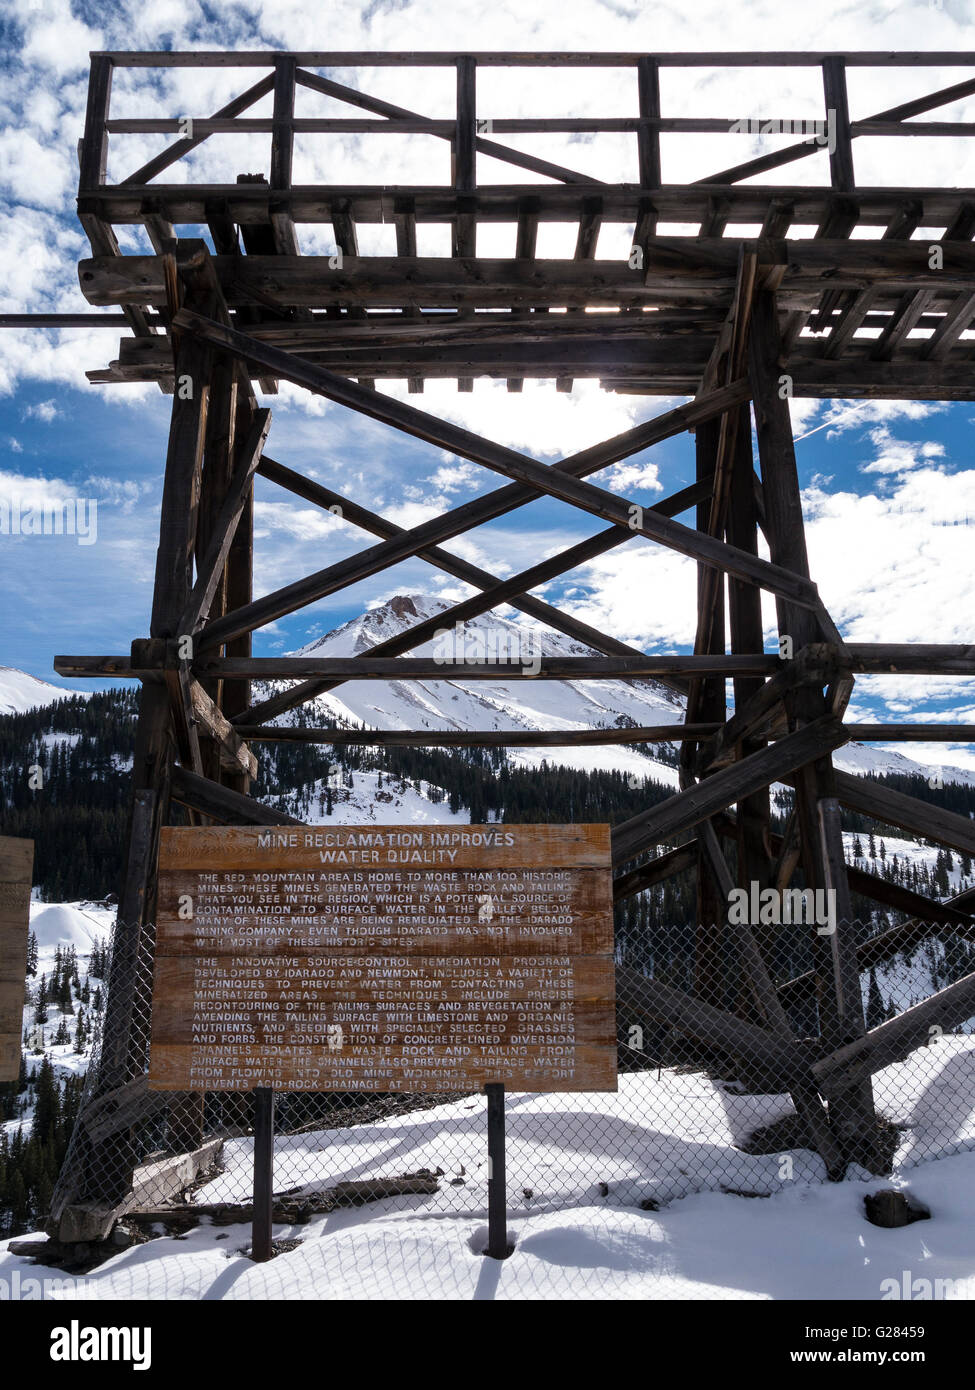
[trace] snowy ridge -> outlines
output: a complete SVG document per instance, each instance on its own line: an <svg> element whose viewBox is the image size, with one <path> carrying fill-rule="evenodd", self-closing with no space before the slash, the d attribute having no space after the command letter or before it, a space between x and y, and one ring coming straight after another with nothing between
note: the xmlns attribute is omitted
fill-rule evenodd
<svg viewBox="0 0 975 1390"><path fill-rule="evenodd" d="M654 680L471 682L452 680L409 682L349 682L338 691L318 697L320 706L344 722L386 729L462 730L467 729L521 731L618 727L621 716L637 725L679 723L683 717L682 698ZM400 595L299 649L297 656L348 657L367 653L381 643L450 608L448 602L418 593ZM677 786L674 768L625 747L509 750L509 760L516 765L537 766L545 760L583 769L617 769ZM593 650L563 635L490 613L460 625L465 638L482 633L491 648L533 637L542 656L592 656ZM413 648L409 655L435 656L435 643L431 641Z"/></svg>
<svg viewBox="0 0 975 1390"><path fill-rule="evenodd" d="M22 713L34 708L50 705L61 699L77 695L87 698L89 692L62 689L15 668L0 665L0 714Z"/></svg>
<svg viewBox="0 0 975 1390"><path fill-rule="evenodd" d="M655 680L466 682L458 680L403 682L348 682L335 692L317 697L320 707L343 722L383 729L502 730L520 731L617 727L622 719L638 725L680 723L684 714L683 698ZM451 604L428 594L401 594L291 653L297 656L347 657L367 654L379 644L434 616L448 611ZM514 765L537 766L546 761L587 770L616 769L677 787L676 769L654 758L652 744L644 754L622 747L511 749L508 755ZM593 650L559 633L488 613L459 626L464 635L482 634L497 647L528 632L537 636L542 656L592 656ZM929 776L932 768L895 751L851 742L833 754L836 766L853 774L882 776L888 773ZM947 766L941 769L945 781L975 785L975 771ZM435 656L433 641L412 648L409 655Z"/></svg>

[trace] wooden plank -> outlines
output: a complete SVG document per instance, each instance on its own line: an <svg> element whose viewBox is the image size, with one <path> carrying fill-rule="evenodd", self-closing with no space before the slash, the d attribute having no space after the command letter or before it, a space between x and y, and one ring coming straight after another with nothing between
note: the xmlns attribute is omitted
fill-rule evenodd
<svg viewBox="0 0 975 1390"><path fill-rule="evenodd" d="M835 145L829 155L832 188L841 193L851 193L855 186L845 66L843 58L830 56L823 62L823 83L829 133Z"/></svg>
<svg viewBox="0 0 975 1390"><path fill-rule="evenodd" d="M779 657L762 653L751 656L642 656L614 664L607 659L585 658L544 658L550 678L564 679L581 677L634 678L650 675L661 678L679 675L760 675L774 673L779 667ZM333 659L329 658L208 658L195 664L204 675L225 675L240 679L281 679L318 676L322 678L356 679L360 674L399 679L411 670L420 678L448 677L451 666L417 659L379 662L373 667L361 664L371 658ZM156 675L163 667L166 649L139 641L136 660L122 656L57 656L55 668L59 674L77 677L123 676L140 678ZM524 670L520 663L474 667L464 665L465 672L480 671L473 679L488 679L488 671L493 671L495 680L501 670L509 677Z"/></svg>
<svg viewBox="0 0 975 1390"><path fill-rule="evenodd" d="M217 744L220 764L226 770L237 773L243 773L250 777L257 776L257 762L240 735L199 683L194 680L189 684L190 707L194 719Z"/></svg>
<svg viewBox="0 0 975 1390"><path fill-rule="evenodd" d="M410 304L423 308L519 306L624 307L652 306L666 296L712 303L734 290L740 247L758 255L759 265L781 271L781 294L788 303L811 299L824 290L862 290L873 286L894 294L925 287L940 295L975 288L975 248L969 242L946 242L943 267L931 267L926 243L891 237L880 240L826 238L755 240L704 236L653 238L643 270L623 263L569 259L463 258L382 256L360 257L347 250L342 268L329 267L327 255L215 257L217 274L231 308L265 295L275 306L316 308L345 303L382 307ZM79 262L80 286L88 302L99 307L130 304L164 306L165 290L160 256L96 256ZM579 194L571 211L578 221L593 198ZM611 220L611 208L600 194L604 218ZM906 201L912 208L924 206L917 196ZM480 194L456 194L475 203Z"/></svg>
<svg viewBox="0 0 975 1390"><path fill-rule="evenodd" d="M660 66L684 68L707 67L818 67L836 51L808 50L728 50L717 52L698 50L659 52L654 55ZM92 53L93 57L110 57L118 67L260 67L273 65L278 51L240 50L159 50L150 52L118 51ZM632 51L505 50L471 51L470 55L484 67L539 67L622 68L636 66L643 54ZM291 54L302 67L431 67L454 66L458 55L456 51L332 50L299 51ZM889 50L853 50L842 54L848 66L885 67L975 67L975 54L965 50L893 51Z"/></svg>
<svg viewBox="0 0 975 1390"><path fill-rule="evenodd" d="M456 213L460 197L470 201L479 221L515 223L526 196L536 199L539 218L545 221L572 220L588 192L598 191L608 220L631 222L639 218L649 200L638 184L530 184L522 183L483 185L473 194L460 195L442 184L341 184L296 186L288 202L296 222L329 220L329 209L336 200L343 201L359 223L380 223L400 199L413 199L418 221L446 223ZM109 218L113 224L139 223L145 197L160 199L160 208L175 225L205 222L206 206L215 199L227 200L229 214L241 225L268 225L269 186L229 183L149 184L104 187L86 201L86 211ZM763 222L772 201L794 202L796 222L818 224L826 219L838 196L829 188L804 185L740 185L730 184L666 185L654 194L653 204L661 222L701 222L714 196L727 201L733 222ZM973 190L938 187L892 187L856 190L857 218L862 225L886 226L906 198L920 198L932 226L948 225L963 202L971 200Z"/></svg>
<svg viewBox="0 0 975 1390"><path fill-rule="evenodd" d="M114 65L111 59L103 55L92 55L88 89L84 134L81 142L79 190L83 194L93 193L105 182L108 156L108 135L105 126L109 110Z"/></svg>
<svg viewBox="0 0 975 1390"><path fill-rule="evenodd" d="M294 222L289 209L275 206L282 198L286 200L291 190L295 123L294 119L296 66L293 58L282 56L275 63L270 173L271 219L277 252L284 255L300 255Z"/></svg>
<svg viewBox="0 0 975 1390"><path fill-rule="evenodd" d="M852 739L863 742L902 741L932 741L937 742L946 741L975 742L975 724L965 724L913 723L900 725L888 724L865 724L848 722L846 726Z"/></svg>
<svg viewBox="0 0 975 1390"><path fill-rule="evenodd" d="M907 674L975 676L975 644L873 643L853 643L847 643L847 657L855 673L872 674Z"/></svg>

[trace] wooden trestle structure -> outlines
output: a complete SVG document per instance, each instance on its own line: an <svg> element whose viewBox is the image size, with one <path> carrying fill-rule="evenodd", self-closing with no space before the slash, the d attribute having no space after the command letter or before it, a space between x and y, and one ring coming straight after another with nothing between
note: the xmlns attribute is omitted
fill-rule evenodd
<svg viewBox="0 0 975 1390"><path fill-rule="evenodd" d="M715 54L192 53L93 55L78 208L93 254L79 265L84 296L130 330L111 366L88 373L94 382L157 381L173 398L150 632L126 655L57 658L62 676L132 676L142 682L130 844L96 1106L119 1096L118 1125L145 1069L145 1031L134 1037L136 965L153 919L157 837L174 801L210 822L278 824L290 820L248 796L255 740L310 737L345 744L481 745L681 742L681 791L614 830L618 899L692 866L699 875L695 994L620 970L629 1005L762 1068L791 1094L833 1177L853 1159L875 1167L872 1073L975 1011L975 975L867 1033L857 970L935 922L975 933L975 894L941 906L844 864L840 806L975 855L975 822L832 768L831 753L850 739L972 739L973 726L852 726L843 719L857 673L975 675L975 646L846 643L825 608L808 566L788 396L975 400L975 189L857 187L853 142L875 136L973 135L975 127L914 119L975 91L975 54ZM274 726L274 718L347 681L445 679L450 666L407 654L439 630L506 604L591 648L592 656L542 660L537 679L656 677L687 697L683 725L542 734L329 732ZM499 474L501 487L406 530L265 453L271 415L254 394L290 382ZM554 379L559 391L588 376L614 391L690 397L686 404L548 466L376 390L378 380L405 378L416 395L429 377L453 378L462 392L487 375L519 392L526 377ZM661 182L661 137L732 131L735 120L671 118L661 112L660 77L665 68L821 68L830 152L814 134L686 185ZM535 588L618 545L667 546L698 562L698 619L692 656L648 656L532 595ZM413 556L468 584L476 595L356 659L254 658L253 631ZM718 932L734 882L725 846L735 843L738 882L785 888L800 869L806 886L836 891L840 929L816 937L813 980L820 1024L817 1038L794 1037L787 1006L803 982L774 979L759 930L737 929L741 972L749 993L738 1010L723 1007ZM377 539L355 554L266 595L251 593L254 474ZM448 186L303 186L292 181L296 135L422 133L451 147ZM632 117L493 120L477 103L477 74L502 65L524 70L616 68L633 89ZM450 541L541 497L559 499L609 524L590 538L503 581L449 549ZM178 66L257 68L259 79L209 118L112 119L109 94L116 70ZM684 431L695 434L697 477L679 492L644 509L598 484L601 470ZM505 136L554 132L624 132L632 138L634 182L609 184L511 147ZM442 121L388 103L322 73L394 65L456 71L456 113ZM866 66L967 68L970 78L861 120L849 117L846 71ZM270 137L269 176L244 174L232 185L159 181L190 150L223 131ZM850 927L850 886L913 918L856 953ZM110 135L184 133L124 180L106 181ZM745 181L817 154L828 163L828 183L804 185ZM554 221L578 227L572 259L537 257L538 228ZM772 593L792 660L764 651L760 591ZM796 811L783 839L770 834L770 784L793 785ZM632 252L621 261L596 258L601 227L632 227ZM360 255L357 228L392 223L396 255ZM510 258L477 255L478 228L511 224ZM302 226L331 224L335 254L301 255ZM451 256L418 256L418 228L450 227ZM296 95L335 98L348 114L319 118L296 116ZM481 157L515 166L523 182L484 185L476 175ZM154 254L120 254L115 227L143 226ZM464 681L523 678L519 665L463 665ZM184 1103L186 1147L200 1141L201 1105ZM253 702L253 679L296 680L284 692ZM692 841L648 859L660 846L693 829ZM131 1175L119 1164L114 1195L121 1201ZM268 96L268 117L241 115ZM87 1194L62 1190L60 1209ZM106 1146L105 1123L88 1128Z"/></svg>

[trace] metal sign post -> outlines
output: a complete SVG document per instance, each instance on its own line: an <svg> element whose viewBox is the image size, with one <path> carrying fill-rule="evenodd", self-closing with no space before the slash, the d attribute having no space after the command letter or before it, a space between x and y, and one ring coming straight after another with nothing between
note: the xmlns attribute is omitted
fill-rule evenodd
<svg viewBox="0 0 975 1390"><path fill-rule="evenodd" d="M269 1087L254 1088L254 1182L252 1228L252 1259L258 1263L272 1259L273 1178L274 1140L274 1090Z"/></svg>
<svg viewBox="0 0 975 1390"><path fill-rule="evenodd" d="M500 1083L486 1083L484 1089L487 1096L488 1140L488 1244L485 1254L495 1259L504 1260L511 1252L507 1236L506 1217L505 1128L504 1085Z"/></svg>

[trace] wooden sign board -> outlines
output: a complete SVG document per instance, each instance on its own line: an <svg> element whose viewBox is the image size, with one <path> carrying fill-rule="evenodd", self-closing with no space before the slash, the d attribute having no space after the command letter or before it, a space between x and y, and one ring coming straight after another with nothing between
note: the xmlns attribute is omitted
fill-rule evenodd
<svg viewBox="0 0 975 1390"><path fill-rule="evenodd" d="M31 892L34 842L28 839L0 836L0 1082L17 1080L20 1070L29 927L29 908Z"/></svg>
<svg viewBox="0 0 975 1390"><path fill-rule="evenodd" d="M609 827L604 825L221 827L162 830L149 1087L159 1090L405 1091L432 1092L475 1089L493 1081L519 1091L616 1090L617 1068Z"/></svg>

